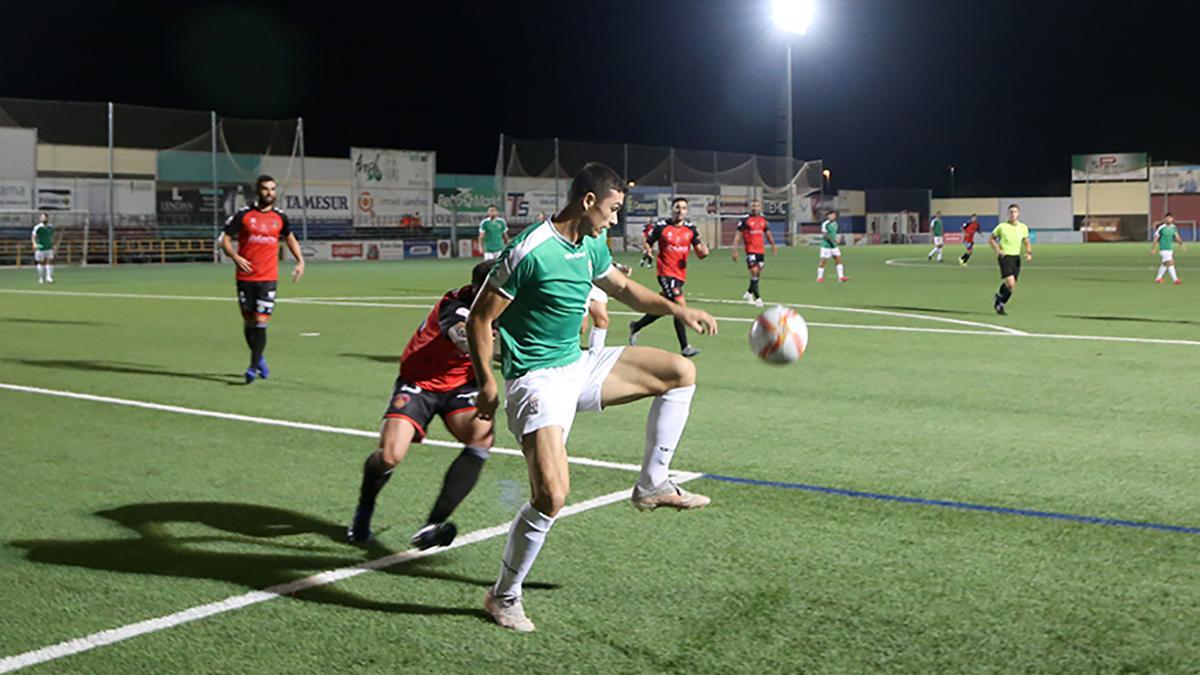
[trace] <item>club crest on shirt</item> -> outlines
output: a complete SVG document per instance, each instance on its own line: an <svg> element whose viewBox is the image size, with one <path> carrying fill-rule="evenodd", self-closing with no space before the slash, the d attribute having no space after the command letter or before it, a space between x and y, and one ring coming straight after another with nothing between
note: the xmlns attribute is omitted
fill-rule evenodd
<svg viewBox="0 0 1200 675"><path fill-rule="evenodd" d="M540 405L540 401L538 397L535 396L528 399L527 404L529 414L534 415L538 414Z"/></svg>
<svg viewBox="0 0 1200 675"><path fill-rule="evenodd" d="M402 393L395 396L392 401L392 407L396 409L402 409L410 402L411 396L406 393Z"/></svg>

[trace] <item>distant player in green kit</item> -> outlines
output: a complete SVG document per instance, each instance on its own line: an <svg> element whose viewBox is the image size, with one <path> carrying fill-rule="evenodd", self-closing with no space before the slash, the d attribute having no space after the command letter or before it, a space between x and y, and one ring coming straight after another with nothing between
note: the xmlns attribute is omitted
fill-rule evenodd
<svg viewBox="0 0 1200 675"><path fill-rule="evenodd" d="M943 262L944 230L940 210L935 215L930 224L934 247L927 256L927 260L932 260L936 253L938 263Z"/></svg>
<svg viewBox="0 0 1200 675"><path fill-rule="evenodd" d="M1165 216L1165 221L1159 224L1154 233L1152 247L1152 251L1160 255L1161 261L1155 281L1156 284L1162 284L1165 271L1169 271L1175 285L1179 285L1182 283L1178 276L1174 260L1174 244L1178 242L1182 251L1184 247L1183 241L1180 236L1172 214L1168 212Z"/></svg>
<svg viewBox="0 0 1200 675"><path fill-rule="evenodd" d="M1025 248L1025 260L1032 261L1032 250L1029 240L1029 231L1027 225L1019 220L1020 209L1018 205L1012 203L1009 208L1009 219L998 224L992 233L989 242L992 248L997 252L1002 282L994 298L994 308L997 314L1006 315L1005 306L1011 297L1020 274L1022 244Z"/></svg>
<svg viewBox="0 0 1200 675"><path fill-rule="evenodd" d="M488 261L497 258L509 241L507 222L498 216L498 209L494 206L488 206L487 217L480 222L479 229L478 242L483 254L483 260Z"/></svg>
<svg viewBox="0 0 1200 675"><path fill-rule="evenodd" d="M822 235L819 266L816 281L821 284L824 279L825 269L828 259L833 258L836 264L836 269L839 282L845 282L849 280L845 275L840 249L838 245L839 239L839 227L836 219L838 215L836 211L828 211L826 220L821 227Z"/></svg>
<svg viewBox="0 0 1200 675"><path fill-rule="evenodd" d="M49 221L47 213L39 213L38 222L34 227L31 234L31 242L33 249L39 284L48 283L54 284L53 273L53 263L55 255L54 250L56 243L55 229Z"/></svg>

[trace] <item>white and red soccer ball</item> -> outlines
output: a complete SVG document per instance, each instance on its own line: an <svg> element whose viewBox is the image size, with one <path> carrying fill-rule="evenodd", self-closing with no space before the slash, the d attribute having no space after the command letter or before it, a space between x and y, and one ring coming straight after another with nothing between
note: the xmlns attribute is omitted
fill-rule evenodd
<svg viewBox="0 0 1200 675"><path fill-rule="evenodd" d="M761 359L769 363L780 365L791 363L799 359L806 351L808 340L808 329L805 320L793 309L777 305L768 309L759 315L751 326L749 337L750 349Z"/></svg>

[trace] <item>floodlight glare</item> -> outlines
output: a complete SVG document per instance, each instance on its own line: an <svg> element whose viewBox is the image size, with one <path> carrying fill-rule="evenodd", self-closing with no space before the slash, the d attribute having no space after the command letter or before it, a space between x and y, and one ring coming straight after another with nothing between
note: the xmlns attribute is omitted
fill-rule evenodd
<svg viewBox="0 0 1200 675"><path fill-rule="evenodd" d="M806 33L815 13L815 0L773 0L773 18L777 26L785 31L802 35Z"/></svg>

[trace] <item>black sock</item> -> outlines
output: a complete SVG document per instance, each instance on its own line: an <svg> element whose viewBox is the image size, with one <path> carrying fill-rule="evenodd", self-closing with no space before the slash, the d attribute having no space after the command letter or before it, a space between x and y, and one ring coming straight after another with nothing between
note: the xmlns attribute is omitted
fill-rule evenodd
<svg viewBox="0 0 1200 675"><path fill-rule="evenodd" d="M266 326L256 326L252 328L251 343L251 361L250 363L251 367L255 367L263 357L267 341L267 331Z"/></svg>
<svg viewBox="0 0 1200 675"><path fill-rule="evenodd" d="M253 349L253 332L255 328L254 324L244 324L243 331L244 337L247 347Z"/></svg>
<svg viewBox="0 0 1200 675"><path fill-rule="evenodd" d="M972 254L971 251L967 251L961 256L961 260L964 262L970 261L969 260Z"/></svg>
<svg viewBox="0 0 1200 675"><path fill-rule="evenodd" d="M674 319L674 324L677 337L681 350L688 346L688 342L687 338L685 325L681 319Z"/></svg>
<svg viewBox="0 0 1200 675"><path fill-rule="evenodd" d="M360 490L359 507L371 510L375 509L376 497L390 479L393 472L382 460L378 451L369 455L363 466L363 476Z"/></svg>
<svg viewBox="0 0 1200 675"><path fill-rule="evenodd" d="M759 279L753 277L750 282L750 291L756 299L760 297L759 291L758 287Z"/></svg>
<svg viewBox="0 0 1200 675"><path fill-rule="evenodd" d="M441 523L446 521L457 507L471 491L476 483L489 453L487 449L465 446L459 455L447 469L440 492L429 515L427 523Z"/></svg>
<svg viewBox="0 0 1200 675"><path fill-rule="evenodd" d="M999 289L998 294L1001 304L1007 303L1012 295L1012 290L1004 283L1002 283Z"/></svg>
<svg viewBox="0 0 1200 675"><path fill-rule="evenodd" d="M656 321L661 317L657 315L651 315L647 314L634 322L633 332L638 332Z"/></svg>

